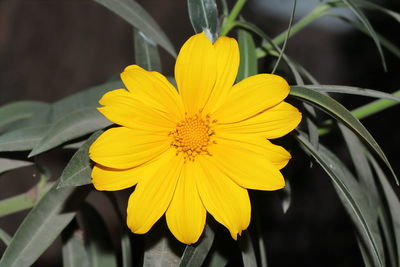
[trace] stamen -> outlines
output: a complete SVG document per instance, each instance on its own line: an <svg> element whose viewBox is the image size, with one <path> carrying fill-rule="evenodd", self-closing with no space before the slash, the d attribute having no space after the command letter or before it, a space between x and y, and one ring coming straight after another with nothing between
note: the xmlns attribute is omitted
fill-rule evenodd
<svg viewBox="0 0 400 267"><path fill-rule="evenodd" d="M177 156L180 153L184 153L184 161L187 162L187 160L194 161L197 155L210 155L212 154L208 151L208 147L213 144L217 144L215 140L211 140L212 136L216 134L213 129L216 120L211 120L209 113L203 119L200 113L196 114L192 116L187 116L187 113L185 113L185 119L178 123L175 129L168 134L173 138L171 146L176 148Z"/></svg>

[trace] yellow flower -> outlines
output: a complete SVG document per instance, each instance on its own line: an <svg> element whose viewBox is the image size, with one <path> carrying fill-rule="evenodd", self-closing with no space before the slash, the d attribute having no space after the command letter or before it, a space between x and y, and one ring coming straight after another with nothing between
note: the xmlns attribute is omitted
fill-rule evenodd
<svg viewBox="0 0 400 267"><path fill-rule="evenodd" d="M284 188L285 182L280 171L292 157L285 149L266 140L281 137L295 128L301 120L301 113L293 106L283 101L289 92L289 86L283 78L269 74L260 74L245 79L234 85L239 65L239 51L237 41L228 37L220 37L214 44L202 33L193 36L182 46L175 67L175 76L179 93L161 73L147 71L135 65L128 66L120 76L128 90L120 89L108 92L101 98L99 111L111 121L122 126L107 130L90 147L90 157L96 164L93 169L92 182L97 190L120 190L137 185L128 202L127 213L127 224L133 233L145 234L164 213L170 230L179 241L188 244L196 242L202 234L205 225L207 212L228 229L235 240L250 223L251 207L247 189L274 190Z"/></svg>

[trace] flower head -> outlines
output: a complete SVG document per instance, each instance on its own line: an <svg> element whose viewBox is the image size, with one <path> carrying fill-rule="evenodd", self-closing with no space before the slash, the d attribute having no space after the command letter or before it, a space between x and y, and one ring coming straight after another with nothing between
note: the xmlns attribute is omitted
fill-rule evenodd
<svg viewBox="0 0 400 267"><path fill-rule="evenodd" d="M99 111L111 121L122 126L107 130L90 147L90 158L96 163L92 173L93 183L97 190L120 190L137 185L130 197L127 209L127 226L135 233L146 233L161 216L165 214L168 227L177 239L186 244L197 242L205 226L207 212L228 229L234 239L249 226L251 207L247 189L266 190L282 189L286 183L280 171L292 157L285 149L267 140L283 136L295 128L301 120L301 113L294 107L283 101L289 93L289 86L283 78L269 74L260 74L245 79L234 85L239 65L239 50L236 40L228 37L220 37L213 45L203 33L192 36L181 48L175 67L175 76L179 93L161 73L147 71L135 65L128 66L120 76L128 90L120 89L108 92L101 98Z"/></svg>

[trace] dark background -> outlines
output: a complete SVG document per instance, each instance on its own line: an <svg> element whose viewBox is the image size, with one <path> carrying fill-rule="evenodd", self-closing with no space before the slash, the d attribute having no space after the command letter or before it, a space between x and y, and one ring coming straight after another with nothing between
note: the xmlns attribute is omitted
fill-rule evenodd
<svg viewBox="0 0 400 267"><path fill-rule="evenodd" d="M89 0L0 0L0 105L13 101L28 99L52 102L73 93L103 82L113 75L122 71L125 66L134 63L132 35L132 29L128 24L104 8ZM294 158L285 172L292 186L292 205L285 216L281 211L280 202L281 192L253 192L252 196L265 210L268 222L264 229L269 265L274 266L362 266L361 256L357 247L353 228L330 183L329 179L315 163L311 169L309 162L300 151L292 150ZM362 34L352 30L334 31L313 24L289 40L287 47L287 53L306 68L323 84L338 84L362 87L391 92L399 89L400 60L385 50L389 70L386 74L382 68L377 50L372 40ZM187 13L186 1L138 0L161 26L177 49L193 32ZM398 124L399 106L362 120L382 147L397 172L400 161L398 154L400 130ZM278 34L287 27L289 17L275 14L272 9L268 13L254 7L254 1L248 1L243 13L244 17L258 25L272 37ZM34 172L30 167L4 175L0 178L0 199L26 191L35 181ZM373 12L366 12L375 29L396 44L400 45L399 24L389 17ZM35 265L40 266L61 266L60 244L58 240ZM52 173L56 178L70 155L53 151L42 156L42 160L52 160L56 166ZM22 212L0 219L0 227L12 234L26 213ZM324 143L333 147L343 159L349 158L339 134L333 133L330 137L321 139ZM372 100L346 95L336 98L348 108L353 108ZM162 51L164 75L172 75L174 61L166 52ZM106 210L111 208L100 194L93 194L90 199ZM400 1L379 1L387 7L400 12ZM266 62L264 71L270 71Z"/></svg>

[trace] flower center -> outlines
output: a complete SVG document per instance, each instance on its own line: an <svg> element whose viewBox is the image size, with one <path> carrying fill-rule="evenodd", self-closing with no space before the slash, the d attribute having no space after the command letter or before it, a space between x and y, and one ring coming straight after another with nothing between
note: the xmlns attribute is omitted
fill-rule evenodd
<svg viewBox="0 0 400 267"><path fill-rule="evenodd" d="M168 134L174 138L170 145L176 148L177 152L177 156L180 153L184 153L185 162L188 160L193 162L197 155L204 154L211 155L208 149L209 145L217 143L213 140L210 139L215 133L212 126L216 122L215 120L211 121L209 114L203 119L200 114L197 114L192 116L187 117L176 125L176 128Z"/></svg>

